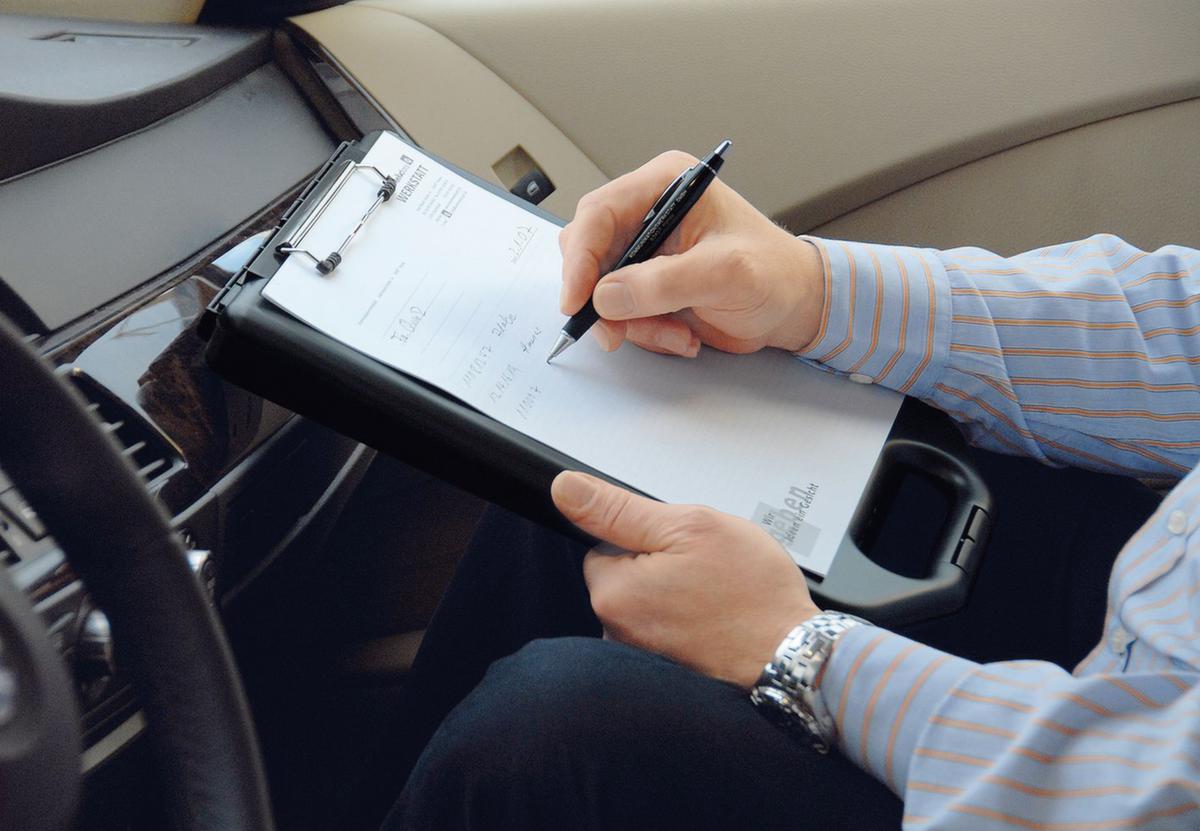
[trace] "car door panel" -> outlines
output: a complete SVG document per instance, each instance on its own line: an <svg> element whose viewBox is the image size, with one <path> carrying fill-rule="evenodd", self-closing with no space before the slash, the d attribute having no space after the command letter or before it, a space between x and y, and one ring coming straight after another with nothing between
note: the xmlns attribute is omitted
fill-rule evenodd
<svg viewBox="0 0 1200 831"><path fill-rule="evenodd" d="M960 234L986 228L999 247L1015 250L1045 239L1047 232L1078 234L1082 228L1116 230L1145 206L1145 172L1152 176L1163 212L1186 201L1200 182L1195 166L1186 165L1169 178L1156 174L1156 157L1176 159L1191 123L1171 112L1116 126L1121 117L1200 96L1200 3L1166 0L1130 4L1111 0L861 0L735 3L724 0L558 0L362 0L297 19L420 140L483 176L506 146L552 135L535 156L559 187L549 208L564 215L597 175L613 177L670 146L700 151L727 135L735 140L735 154L723 175L765 211L799 232L816 228L869 204L872 222L906 239L961 241ZM1099 193L1112 203L1111 211L1078 214L1078 223L1038 224L996 198L986 175L1023 171L1043 152L1056 161L1071 155L1075 183L1093 179L1093 189L1047 188L1028 193L1042 199L1042 216L1065 216L1092 204L1079 193ZM878 200L966 165L1057 134L1100 123L1117 127L1110 138L1095 130L980 168L980 185L956 189L956 212L920 199L962 180L964 173L895 201ZM441 55L457 49L458 59L421 62L411 52L436 37ZM1123 155L1088 150L1132 135L1133 143ZM1134 240L1154 219L1151 215L1129 225ZM961 225L964 203L979 220L972 226ZM1196 228L1195 215L1184 211L1178 227ZM1025 193L1012 184L1008 196Z"/></svg>
<svg viewBox="0 0 1200 831"><path fill-rule="evenodd" d="M570 215L579 197L606 181L606 174L520 93L453 41L421 22L389 10L352 4L294 18L294 22L332 56L417 142L478 175L503 183L494 167L515 147L521 147L548 175L556 189L541 206L560 215Z"/></svg>
<svg viewBox="0 0 1200 831"><path fill-rule="evenodd" d="M900 190L814 229L816 234L832 237L947 247L976 244L1007 255L1104 231L1115 233L1143 247L1152 248L1171 243L1200 247L1200 203L1196 198L1200 168L1200 98L1101 121L1041 139L977 160Z"/></svg>

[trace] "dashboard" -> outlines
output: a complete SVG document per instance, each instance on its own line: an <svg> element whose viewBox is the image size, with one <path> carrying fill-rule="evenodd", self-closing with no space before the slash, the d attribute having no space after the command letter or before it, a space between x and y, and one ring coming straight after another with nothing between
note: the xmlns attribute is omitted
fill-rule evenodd
<svg viewBox="0 0 1200 831"><path fill-rule="evenodd" d="M115 438L190 549L188 560L228 625L234 648L247 666L261 644L249 621L261 616L263 594L314 558L374 457L374 450L222 380L205 364L198 324L209 301L253 253L301 187L341 140L390 124L359 98L343 107L330 85L337 72L268 30L168 27L4 17L0 32L0 111L7 121L4 145L28 149L6 155L0 171L0 309L85 400L105 431ZM144 724L104 613L94 606L48 530L14 484L0 474L0 563L34 606L74 676L83 723L87 800L113 800L121 790L106 786L117 778L128 785L130 766L147 764L137 751ZM354 90L343 82L337 89L345 101ZM84 808L84 817L113 813Z"/></svg>

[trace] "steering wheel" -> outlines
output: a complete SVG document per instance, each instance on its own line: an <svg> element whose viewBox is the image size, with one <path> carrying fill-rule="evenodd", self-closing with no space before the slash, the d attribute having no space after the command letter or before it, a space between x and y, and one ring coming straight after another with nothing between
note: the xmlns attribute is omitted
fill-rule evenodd
<svg viewBox="0 0 1200 831"><path fill-rule="evenodd" d="M7 319L0 315L0 465L40 516L92 597L109 618L123 666L138 692L174 826L182 831L266 831L273 829L264 770L245 698L229 646L162 508L149 494L113 439L103 432L78 393L51 370ZM0 568L0 827L30 831L59 831L72 821L80 785L80 737L74 690L61 659L25 597Z"/></svg>

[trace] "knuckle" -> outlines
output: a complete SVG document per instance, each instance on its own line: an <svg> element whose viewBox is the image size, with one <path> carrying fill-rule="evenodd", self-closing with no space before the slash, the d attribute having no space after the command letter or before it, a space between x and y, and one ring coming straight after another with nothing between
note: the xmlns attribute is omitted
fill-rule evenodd
<svg viewBox="0 0 1200 831"><path fill-rule="evenodd" d="M684 534L707 534L716 528L717 512L705 506L687 506L681 513L677 522L677 529Z"/></svg>
<svg viewBox="0 0 1200 831"><path fill-rule="evenodd" d="M583 195L579 200L577 204L577 214L596 207L602 199L599 191L594 190Z"/></svg>
<svg viewBox="0 0 1200 831"><path fill-rule="evenodd" d="M607 211L612 198L611 190L607 185L588 192L582 196L577 204L577 213L582 212L598 211L603 212Z"/></svg>
<svg viewBox="0 0 1200 831"><path fill-rule="evenodd" d="M741 246L732 246L725 251L723 257L723 266L730 276L750 276L753 272L754 254L748 249Z"/></svg>
<svg viewBox="0 0 1200 831"><path fill-rule="evenodd" d="M594 613L601 622L606 624L615 619L617 612L613 592L602 585L592 589L590 593L590 601Z"/></svg>
<svg viewBox="0 0 1200 831"><path fill-rule="evenodd" d="M617 575L609 574L606 579L596 580L589 584L589 593L592 609L598 619L607 627L611 626L625 617L627 604L624 590Z"/></svg>
<svg viewBox="0 0 1200 831"><path fill-rule="evenodd" d="M659 154L654 161L659 162L688 166L696 164L699 160L693 154L677 149L672 149Z"/></svg>
<svg viewBox="0 0 1200 831"><path fill-rule="evenodd" d="M567 227L586 228L600 228L613 225L614 217L609 197L602 190L596 190L584 195L577 204L574 216Z"/></svg>
<svg viewBox="0 0 1200 831"><path fill-rule="evenodd" d="M602 528L609 529L618 528L622 523L627 513L630 502L629 495L623 491L615 491L609 498L605 499L599 507L599 517Z"/></svg>
<svg viewBox="0 0 1200 831"><path fill-rule="evenodd" d="M659 341L664 324L659 319L648 318L627 321L625 339L643 348L659 351Z"/></svg>

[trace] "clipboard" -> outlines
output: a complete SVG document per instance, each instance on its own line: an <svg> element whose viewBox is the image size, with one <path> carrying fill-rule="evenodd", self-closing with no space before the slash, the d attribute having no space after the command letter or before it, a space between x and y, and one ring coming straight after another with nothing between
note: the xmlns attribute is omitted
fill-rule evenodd
<svg viewBox="0 0 1200 831"><path fill-rule="evenodd" d="M362 170L365 156L382 132L340 145L281 218L260 249L213 298L201 321L199 334L207 340L205 356L212 369L230 381L541 524L582 540L591 541L558 514L549 497L550 482L563 469L583 470L623 486L628 486L479 412L427 383L387 366L315 330L263 298L262 289L289 254L307 257L325 274L353 255L353 238L395 191L396 181L373 167L367 172L379 178L379 190L335 251L314 251L305 246L306 235L350 175ZM989 490L967 460L965 443L948 417L909 398L903 404L828 573L822 578L806 573L817 604L857 614L882 625L898 626L951 613L964 606L987 540L992 509ZM907 477L916 475L928 480L945 500L945 511L925 576L907 576L880 566L865 554ZM423 149L425 153L475 184L561 227L562 220Z"/></svg>

